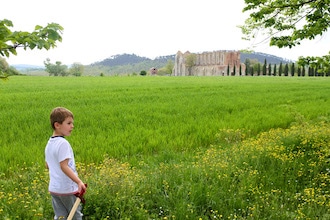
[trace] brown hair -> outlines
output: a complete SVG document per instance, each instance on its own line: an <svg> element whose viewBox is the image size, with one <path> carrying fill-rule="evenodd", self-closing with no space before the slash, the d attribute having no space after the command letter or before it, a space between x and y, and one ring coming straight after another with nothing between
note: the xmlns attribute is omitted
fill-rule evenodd
<svg viewBox="0 0 330 220"><path fill-rule="evenodd" d="M55 129L55 122L62 124L64 120L68 117L72 117L73 119L73 113L69 110L63 107L57 107L53 109L50 115L50 120L52 128Z"/></svg>

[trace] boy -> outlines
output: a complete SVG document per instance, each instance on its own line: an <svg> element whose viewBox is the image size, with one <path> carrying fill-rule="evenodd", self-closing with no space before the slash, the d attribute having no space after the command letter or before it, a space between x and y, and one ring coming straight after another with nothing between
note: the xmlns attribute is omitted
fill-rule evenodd
<svg viewBox="0 0 330 220"><path fill-rule="evenodd" d="M70 144L64 137L70 135L74 127L73 122L73 115L71 111L62 107L58 107L53 109L50 115L50 120L53 131L53 133L46 146L45 151L46 166L49 170L49 174L50 180L48 188L52 198L52 204L55 214L54 219L66 219L69 214L72 207L75 202L76 198L75 194L86 190L86 187L78 176L75 166L74 154ZM74 215L73 219L82 219L81 207L79 207Z"/></svg>

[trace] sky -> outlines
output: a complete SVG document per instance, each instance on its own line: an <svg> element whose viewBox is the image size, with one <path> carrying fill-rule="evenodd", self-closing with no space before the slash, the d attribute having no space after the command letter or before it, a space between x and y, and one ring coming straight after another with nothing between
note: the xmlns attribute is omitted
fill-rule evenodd
<svg viewBox="0 0 330 220"><path fill-rule="evenodd" d="M299 56L319 56L328 54L330 42L330 32L312 41L302 42L301 46L290 49L279 49L275 47L269 47L269 42L246 41L242 40L242 34L238 26L243 24L248 15L243 13L244 0L191 0L187 1L181 0L61 0L54 1L43 0L6 0L1 3L1 11L0 20L5 19L11 20L14 26L12 30L33 32L35 25L45 26L49 23L58 23L64 28L62 42L58 43L56 48L48 50L26 50L19 48L16 56L12 55L6 59L10 65L21 64L39 65L43 66L44 61L49 58L51 63L59 61L67 65L77 62L86 65L103 60L112 56L126 53L151 58L175 54L179 51L184 52L189 51L193 53L199 53L207 51L252 49L257 52L262 52L293 60L297 60Z"/></svg>

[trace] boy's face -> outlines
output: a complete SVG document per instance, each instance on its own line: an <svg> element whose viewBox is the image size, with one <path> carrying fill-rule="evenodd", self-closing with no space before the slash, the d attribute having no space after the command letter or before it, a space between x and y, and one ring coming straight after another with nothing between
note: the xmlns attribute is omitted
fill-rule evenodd
<svg viewBox="0 0 330 220"><path fill-rule="evenodd" d="M70 136L71 132L72 131L74 127L73 122L74 122L72 117L67 117L63 122L62 124L55 122L55 135L58 136Z"/></svg>

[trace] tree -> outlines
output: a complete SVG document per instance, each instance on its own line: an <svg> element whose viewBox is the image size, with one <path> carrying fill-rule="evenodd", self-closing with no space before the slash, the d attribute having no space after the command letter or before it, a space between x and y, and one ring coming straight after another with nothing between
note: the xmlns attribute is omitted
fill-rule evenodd
<svg viewBox="0 0 330 220"><path fill-rule="evenodd" d="M247 58L245 61L245 65L246 67L245 71L245 75L247 75L251 72L249 71L250 69L251 63L250 59Z"/></svg>
<svg viewBox="0 0 330 220"><path fill-rule="evenodd" d="M260 76L261 72L261 65L259 62L256 67L257 67L257 75Z"/></svg>
<svg viewBox="0 0 330 220"><path fill-rule="evenodd" d="M45 62L44 60L44 64L46 69L45 71L49 73L50 76L54 75L55 76L67 76L69 74L67 70L67 66L62 64L60 61L56 61L55 64L50 63L50 59L48 57Z"/></svg>
<svg viewBox="0 0 330 220"><path fill-rule="evenodd" d="M11 53L13 55L17 55L17 48L24 48L24 50L28 49L28 48L32 50L36 48L39 49L44 49L48 50L52 48L56 47L57 42L62 42L62 36L63 27L55 23L51 23L44 27L39 25L35 26L34 32L18 31L12 31L13 25L12 21L5 19L2 20L0 20L0 56L9 57ZM0 69L0 78L6 78L7 75L2 71Z"/></svg>
<svg viewBox="0 0 330 220"><path fill-rule="evenodd" d="M271 64L269 62L268 67L268 75L271 76L272 75L271 72Z"/></svg>
<svg viewBox="0 0 330 220"><path fill-rule="evenodd" d="M245 23L241 28L244 35L244 39L249 40L257 37L257 33L265 33L270 39L270 46L276 46L280 48L286 47L291 48L300 44L301 41L305 39L312 40L317 36L321 36L330 28L330 0L259 0L245 0L246 6L244 7L243 12L252 11ZM309 66L309 61L313 60L323 67L319 70L325 73L330 69L330 51L329 54L321 57L300 57L299 62Z"/></svg>
<svg viewBox="0 0 330 220"><path fill-rule="evenodd" d="M254 67L252 65L250 70L251 76L254 76Z"/></svg>
<svg viewBox="0 0 330 220"><path fill-rule="evenodd" d="M83 74L84 70L84 66L82 64L78 63L73 63L71 67L69 69L69 73L74 76L81 76Z"/></svg>
<svg viewBox="0 0 330 220"><path fill-rule="evenodd" d="M168 60L166 65L165 68L166 72L171 75L173 71L174 65L174 64L172 60Z"/></svg>
<svg viewBox="0 0 330 220"><path fill-rule="evenodd" d="M274 64L273 75L276 76L277 72L277 66L278 65Z"/></svg>
<svg viewBox="0 0 330 220"><path fill-rule="evenodd" d="M48 50L52 48L56 47L56 43L62 41L62 35L63 27L55 23L51 23L44 27L37 25L33 32L19 31L11 31L10 28L13 27L13 23L9 20L5 19L0 21L0 55L8 57L11 55L9 54L17 55L17 48L31 49L32 50L36 48L39 49L44 49Z"/></svg>
<svg viewBox="0 0 330 220"><path fill-rule="evenodd" d="M295 65L293 62L291 65L291 76L294 76L295 72Z"/></svg>
<svg viewBox="0 0 330 220"><path fill-rule="evenodd" d="M188 75L189 75L193 74L191 72L193 66L195 66L196 58L196 54L190 54L188 55L187 55L186 59L185 64L188 69Z"/></svg>
<svg viewBox="0 0 330 220"><path fill-rule="evenodd" d="M279 71L279 76L281 76L283 71L283 67L282 62L280 62Z"/></svg>
<svg viewBox="0 0 330 220"><path fill-rule="evenodd" d="M264 62L262 70L262 75L266 75L267 73L266 74L267 70L267 62L265 58L264 61Z"/></svg>
<svg viewBox="0 0 330 220"><path fill-rule="evenodd" d="M0 56L0 73L3 73L1 74L0 75L0 79L7 79L7 76L13 75L17 75L21 74L14 68L9 66L10 65L6 62L5 58L1 58Z"/></svg>
<svg viewBox="0 0 330 220"><path fill-rule="evenodd" d="M289 68L288 63L286 63L284 67L284 75L287 76L288 76Z"/></svg>
<svg viewBox="0 0 330 220"><path fill-rule="evenodd" d="M304 77L306 73L306 71L305 67L302 67L302 71L301 75Z"/></svg>
<svg viewBox="0 0 330 220"><path fill-rule="evenodd" d="M298 77L302 76L301 75L301 67L298 67L297 72Z"/></svg>

